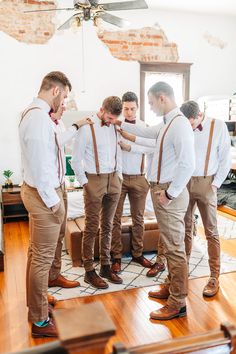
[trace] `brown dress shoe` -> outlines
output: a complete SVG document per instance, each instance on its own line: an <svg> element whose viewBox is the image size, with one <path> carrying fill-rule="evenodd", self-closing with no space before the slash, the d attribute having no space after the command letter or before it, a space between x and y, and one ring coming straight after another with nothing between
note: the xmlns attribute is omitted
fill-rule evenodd
<svg viewBox="0 0 236 354"><path fill-rule="evenodd" d="M32 324L32 337L58 337L58 335L56 327L54 322L52 318L50 318L48 324L44 327L39 327L34 324Z"/></svg>
<svg viewBox="0 0 236 354"><path fill-rule="evenodd" d="M159 273L165 270L165 265L161 263L155 263L151 268L146 274L147 277L154 277Z"/></svg>
<svg viewBox="0 0 236 354"><path fill-rule="evenodd" d="M111 270L115 273L121 273L121 259L119 258L115 259L112 260Z"/></svg>
<svg viewBox="0 0 236 354"><path fill-rule="evenodd" d="M174 318L183 317L187 315L186 306L184 306L179 309L174 308L169 305L165 305L165 306L161 308L158 310L151 312L150 315L151 318L157 320L169 320Z"/></svg>
<svg viewBox="0 0 236 354"><path fill-rule="evenodd" d="M166 286L164 286L159 289L161 290L155 291L149 291L148 295L150 296L148 297L152 297L158 299L168 299L168 298L170 294L169 292L169 288Z"/></svg>
<svg viewBox="0 0 236 354"><path fill-rule="evenodd" d="M105 278L110 282L116 284L122 284L123 282L123 281L117 274L112 271L110 265L101 265L100 271L99 275L104 278Z"/></svg>
<svg viewBox="0 0 236 354"><path fill-rule="evenodd" d="M146 268L151 268L153 266L152 262L151 262L142 255L138 257L132 257L132 261L137 263Z"/></svg>
<svg viewBox="0 0 236 354"><path fill-rule="evenodd" d="M109 286L102 278L98 276L95 270L91 270L93 271L86 271L85 274L84 281L89 284L93 287L99 289L105 289L109 287Z"/></svg>
<svg viewBox="0 0 236 354"><path fill-rule="evenodd" d="M209 297L213 297L218 292L219 288L219 281L218 279L214 277L210 277L206 285L203 290L203 296Z"/></svg>
<svg viewBox="0 0 236 354"><path fill-rule="evenodd" d="M63 276L60 273L59 275L56 279L53 280L49 280L48 286L51 287L56 287L69 288L73 288L81 285L80 284L78 281L72 281L67 279Z"/></svg>
<svg viewBox="0 0 236 354"><path fill-rule="evenodd" d="M56 304L58 300L53 296L49 294L47 294L48 304L53 305L51 306L55 306L55 304Z"/></svg>

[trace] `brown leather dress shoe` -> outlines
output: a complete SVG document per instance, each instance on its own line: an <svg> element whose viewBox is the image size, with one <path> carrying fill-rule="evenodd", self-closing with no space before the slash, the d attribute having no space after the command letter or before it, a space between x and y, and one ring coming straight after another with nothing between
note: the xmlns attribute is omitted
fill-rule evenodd
<svg viewBox="0 0 236 354"><path fill-rule="evenodd" d="M48 324L44 327L39 327L34 324L32 324L32 337L36 338L41 337L58 337L58 335L56 327L54 322L52 318L50 318Z"/></svg>
<svg viewBox="0 0 236 354"><path fill-rule="evenodd" d="M51 306L55 306L55 304L56 304L58 300L53 296L49 294L47 294L48 304L53 305Z"/></svg>
<svg viewBox="0 0 236 354"><path fill-rule="evenodd" d="M116 284L122 284L123 282L123 281L117 274L112 271L110 265L101 265L100 271L99 275L104 278L105 278L110 282Z"/></svg>
<svg viewBox="0 0 236 354"><path fill-rule="evenodd" d="M161 263L155 263L151 268L146 274L147 277L154 277L159 273L165 270L165 265Z"/></svg>
<svg viewBox="0 0 236 354"><path fill-rule="evenodd" d="M67 279L63 276L60 273L59 275L56 279L53 280L49 280L48 286L51 287L56 287L69 288L73 288L81 285L80 284L78 281L72 281Z"/></svg>
<svg viewBox="0 0 236 354"><path fill-rule="evenodd" d="M121 259L119 258L115 259L112 260L111 270L115 273L121 273Z"/></svg>
<svg viewBox="0 0 236 354"><path fill-rule="evenodd" d="M144 267L147 268L151 268L153 266L152 262L151 262L142 255L138 257L132 257L132 261L139 264Z"/></svg>
<svg viewBox="0 0 236 354"><path fill-rule="evenodd" d="M161 308L158 310L151 312L150 315L151 318L157 320L169 320L174 318L183 317L187 315L186 306L184 306L179 309L174 308L169 305L165 305L165 306Z"/></svg>
<svg viewBox="0 0 236 354"><path fill-rule="evenodd" d="M93 271L86 271L85 274L84 281L89 284L93 287L99 289L105 289L109 287L109 286L102 278L98 276L95 270L91 270Z"/></svg>
<svg viewBox="0 0 236 354"><path fill-rule="evenodd" d="M169 288L166 286L164 286L159 289L161 290L155 291L149 291L148 295L150 296L148 297L152 297L158 299L168 299L168 298L170 294L169 292Z"/></svg>
<svg viewBox="0 0 236 354"><path fill-rule="evenodd" d="M214 277L210 277L206 285L203 290L203 296L209 297L213 297L218 292L219 288L219 281L218 279Z"/></svg>

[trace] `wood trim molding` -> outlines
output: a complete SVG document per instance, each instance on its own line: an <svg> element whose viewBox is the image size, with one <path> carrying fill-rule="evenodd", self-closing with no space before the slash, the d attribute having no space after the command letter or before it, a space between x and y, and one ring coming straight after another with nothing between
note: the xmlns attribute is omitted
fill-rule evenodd
<svg viewBox="0 0 236 354"><path fill-rule="evenodd" d="M140 62L140 116L142 120L144 120L145 106L144 108L145 98L145 74L148 72L159 73L157 72L164 73L162 72L173 73L179 73L183 74L183 97L185 101L189 99L190 83L190 70L192 63L168 63L164 62L154 63L146 63Z"/></svg>

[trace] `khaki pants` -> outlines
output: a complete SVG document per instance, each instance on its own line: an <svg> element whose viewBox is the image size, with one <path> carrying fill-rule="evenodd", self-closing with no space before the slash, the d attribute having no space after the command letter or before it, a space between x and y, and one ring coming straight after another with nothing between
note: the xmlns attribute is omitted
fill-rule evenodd
<svg viewBox="0 0 236 354"><path fill-rule="evenodd" d="M122 258L122 247L121 234L122 230L121 219L122 218L124 202L127 194L129 199L130 204L130 208L132 220L132 248L131 252L134 257L138 257L142 255L143 249L144 218L144 213L146 197L149 189L149 185L145 177L141 175L123 175L123 180L121 193L118 205L116 211L113 223L112 242L111 250L113 258Z"/></svg>
<svg viewBox="0 0 236 354"><path fill-rule="evenodd" d="M209 265L212 278L214 277L218 278L220 273L220 245L219 236L217 228L217 195L212 188L212 184L213 176L207 176L206 178L202 177L192 177L188 185L190 200L185 219L186 230L185 233L185 245L187 258L189 259L191 253L192 247L193 225L193 217L194 211L197 206L201 215L208 246Z"/></svg>
<svg viewBox="0 0 236 354"><path fill-rule="evenodd" d="M84 188L85 218L85 227L83 236L82 247L84 266L85 270L89 271L93 270L94 248L95 238L98 232L100 221L100 259L101 265L105 265L110 264L111 238L113 221L114 216L120 196L121 188L121 181L117 173L112 173L108 174L102 174L98 175L94 174L87 174L88 183Z"/></svg>
<svg viewBox="0 0 236 354"><path fill-rule="evenodd" d="M159 225L161 242L167 262L169 274L168 276L169 280L169 289L170 295L167 302L170 305L178 309L183 306L185 306L185 298L187 295L188 287L187 263L186 259L184 239L185 232L184 217L188 206L189 198L187 188L185 188L181 194L168 205L164 206L159 203L158 196L155 192L167 189L170 183L166 183L164 184L151 184L152 199L155 212Z"/></svg>
<svg viewBox="0 0 236 354"><path fill-rule="evenodd" d="M58 259L60 255L61 249L60 234L61 228L65 219L65 208L63 198L63 189L59 187L56 191L61 201L60 209L54 214L43 202L36 189L29 186L24 183L21 188L21 197L26 208L29 213L30 225L30 237L26 276L26 285L27 305L29 309L28 318L32 322L44 321L48 316L48 305L47 296L49 273L50 272L56 277L59 271L59 265L60 261L54 259L56 254ZM56 267L55 271L52 269L52 265ZM60 250L56 250L58 246Z"/></svg>

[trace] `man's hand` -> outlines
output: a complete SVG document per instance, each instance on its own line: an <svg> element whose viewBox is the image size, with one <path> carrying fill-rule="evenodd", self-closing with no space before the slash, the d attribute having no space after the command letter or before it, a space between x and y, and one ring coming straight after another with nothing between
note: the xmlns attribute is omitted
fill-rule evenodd
<svg viewBox="0 0 236 354"><path fill-rule="evenodd" d="M83 126L84 125L88 124L90 125L95 123L88 117L87 117L85 118L84 118L76 122L76 124L78 127L79 128Z"/></svg>
<svg viewBox="0 0 236 354"><path fill-rule="evenodd" d="M58 202L58 203L50 208L53 213L55 213L59 210L60 206L60 202Z"/></svg>
<svg viewBox="0 0 236 354"><path fill-rule="evenodd" d="M125 138L127 140L132 141L130 142L135 142L136 138L136 136L128 133L129 132L123 131L125 130L120 129L120 133L124 139Z"/></svg>
<svg viewBox="0 0 236 354"><path fill-rule="evenodd" d="M157 194L158 199L161 205L166 206L170 204L171 202L171 200L170 200L166 197L165 190L160 190L162 191L158 191L154 193Z"/></svg>
<svg viewBox="0 0 236 354"><path fill-rule="evenodd" d="M119 144L122 150L125 151L130 152L131 150L131 146L127 144L123 143L125 142L119 141Z"/></svg>

